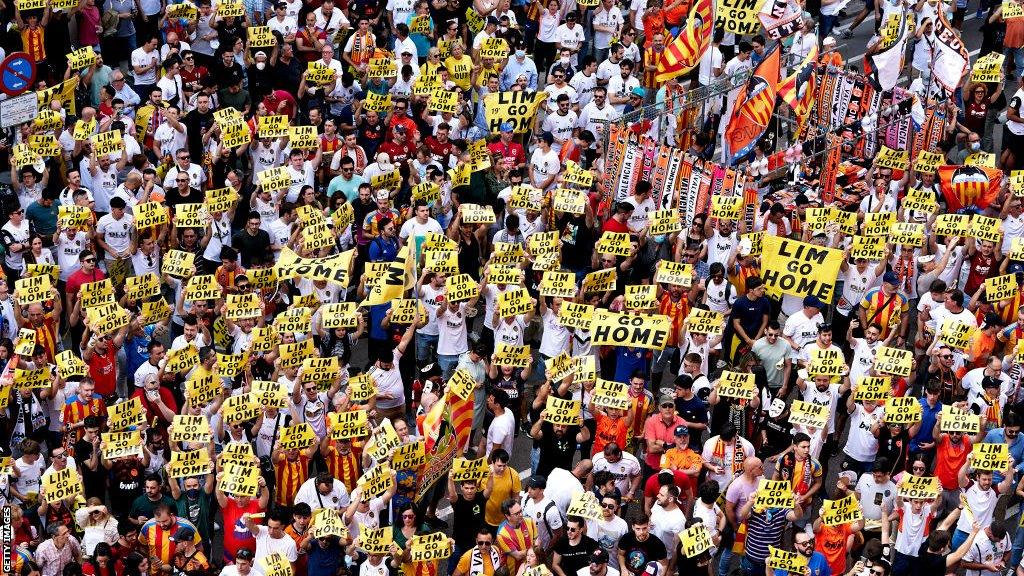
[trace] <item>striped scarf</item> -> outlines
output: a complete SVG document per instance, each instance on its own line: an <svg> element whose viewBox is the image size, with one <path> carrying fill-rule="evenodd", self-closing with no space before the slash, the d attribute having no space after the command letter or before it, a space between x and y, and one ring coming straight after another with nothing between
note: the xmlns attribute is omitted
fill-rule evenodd
<svg viewBox="0 0 1024 576"><path fill-rule="evenodd" d="M523 518L518 527L513 527L506 521L499 526L496 535L496 543L501 551L515 551L524 552L533 546L537 536L537 528L532 519ZM509 554L505 554L504 560L510 574L515 574L521 562L516 560Z"/></svg>
<svg viewBox="0 0 1024 576"><path fill-rule="evenodd" d="M733 454L731 466L734 477L742 471L744 457L744 453L737 440L733 444ZM727 443L719 437L715 445L712 457L712 462L721 462L724 467L726 462L725 457Z"/></svg>

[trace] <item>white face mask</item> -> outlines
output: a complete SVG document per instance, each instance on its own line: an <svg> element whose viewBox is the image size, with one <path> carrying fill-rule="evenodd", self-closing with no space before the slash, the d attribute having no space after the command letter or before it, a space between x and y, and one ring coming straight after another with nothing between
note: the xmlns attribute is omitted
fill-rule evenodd
<svg viewBox="0 0 1024 576"><path fill-rule="evenodd" d="M562 58L560 58L560 63L564 65L568 65L570 61L570 58L566 57Z"/></svg>
<svg viewBox="0 0 1024 576"><path fill-rule="evenodd" d="M257 62L256 64L256 68L259 70L264 70L266 66L266 63L264 62Z"/></svg>

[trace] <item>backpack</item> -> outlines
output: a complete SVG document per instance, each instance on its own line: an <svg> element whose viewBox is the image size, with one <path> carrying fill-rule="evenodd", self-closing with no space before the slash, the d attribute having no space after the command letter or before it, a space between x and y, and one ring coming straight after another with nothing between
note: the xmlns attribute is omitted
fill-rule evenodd
<svg viewBox="0 0 1024 576"><path fill-rule="evenodd" d="M547 528L549 535L553 535L553 531L548 521L547 516L549 511L553 506L557 510L563 527L566 527L566 518L562 513L560 509L557 509L555 502L549 499L548 503L545 507L542 513L542 520ZM530 499L526 495L521 503L525 508L525 503Z"/></svg>

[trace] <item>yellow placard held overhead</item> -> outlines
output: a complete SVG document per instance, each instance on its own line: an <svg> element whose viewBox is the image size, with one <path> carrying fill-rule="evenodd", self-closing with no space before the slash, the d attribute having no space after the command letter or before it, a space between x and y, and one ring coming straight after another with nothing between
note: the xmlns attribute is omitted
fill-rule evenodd
<svg viewBox="0 0 1024 576"><path fill-rule="evenodd" d="M891 149L883 145L880 150L875 156L874 161L875 165L882 168L901 170L905 170L909 163L909 152L902 150L897 150Z"/></svg>
<svg viewBox="0 0 1024 576"><path fill-rule="evenodd" d="M749 401L755 396L757 392L753 373L743 373L727 371L723 371L719 380L717 391L719 396L739 399Z"/></svg>
<svg viewBox="0 0 1024 576"><path fill-rule="evenodd" d="M944 164L944 159L942 154L925 150L920 150L914 163L913 169L921 173L934 174L939 166Z"/></svg>
<svg viewBox="0 0 1024 576"><path fill-rule="evenodd" d="M560 324L568 328L572 328L582 330L590 330L593 322L595 309L593 305L575 303L570 301L563 301L562 305L558 313L558 320Z"/></svg>
<svg viewBox="0 0 1024 576"><path fill-rule="evenodd" d="M824 500L822 520L825 525L830 526L838 526L844 524L848 524L863 519L863 513L859 503L854 495L852 494L838 500Z"/></svg>
<svg viewBox="0 0 1024 576"><path fill-rule="evenodd" d="M980 419L979 415L960 410L950 405L944 405L940 415L941 417L940 430L944 432L962 432L966 434L977 434L980 429Z"/></svg>
<svg viewBox="0 0 1024 576"><path fill-rule="evenodd" d="M691 264L680 263L666 260L659 260L656 266L656 270L654 278L655 282L680 286L686 288L691 287L694 277L694 270Z"/></svg>
<svg viewBox="0 0 1024 576"><path fill-rule="evenodd" d="M593 320L591 337L593 345L606 345L636 347L659 350L664 349L667 344L671 329L671 319L667 316L659 314L629 314L613 312L597 309Z"/></svg>
<svg viewBox="0 0 1024 576"><path fill-rule="evenodd" d="M984 282L985 295L989 302L995 302L1010 299L1018 292L1019 288L1015 274L1007 274L1005 275L986 278Z"/></svg>
<svg viewBox="0 0 1024 576"><path fill-rule="evenodd" d="M897 488L898 495L905 499L934 499L940 494L941 488L937 478L933 476L929 477L922 477L905 474Z"/></svg>
<svg viewBox="0 0 1024 576"><path fill-rule="evenodd" d="M912 424L921 420L921 407L917 398L910 396L902 397L890 397L886 401L884 412L886 423L907 424Z"/></svg>
<svg viewBox="0 0 1024 576"><path fill-rule="evenodd" d="M709 550L713 547L713 542L705 524L701 522L699 522L680 533L679 537L682 544L682 555L688 558L693 558Z"/></svg>
<svg viewBox="0 0 1024 576"><path fill-rule="evenodd" d="M973 215L971 219L970 235L978 240L999 243L1002 237L1002 220L997 218L978 215Z"/></svg>
<svg viewBox="0 0 1024 576"><path fill-rule="evenodd" d="M740 35L755 35L761 30L761 23L757 17L765 0L718 0L714 11L716 19L715 28Z"/></svg>
<svg viewBox="0 0 1024 576"><path fill-rule="evenodd" d="M789 480L784 480L774 481L761 478L759 482L755 496L754 508L761 510L769 508L779 508L788 509L793 507L795 502L795 497Z"/></svg>
<svg viewBox="0 0 1024 576"><path fill-rule="evenodd" d="M1004 55L998 52L990 52L976 60L971 70L970 81L975 82L989 83L1002 81L1001 74L1005 57Z"/></svg>
<svg viewBox="0 0 1024 576"><path fill-rule="evenodd" d="M485 115L490 133L499 135L501 125L507 122L512 124L514 133L520 134L525 133L534 125L533 121L540 106L547 98L547 94L541 92L510 91L506 92L491 92L484 97Z"/></svg>
<svg viewBox="0 0 1024 576"><path fill-rule="evenodd" d="M15 295L17 296L19 305L24 307L30 304L43 302L54 297L51 281L51 277L48 274L39 276L27 277L19 279L15 282Z"/></svg>
<svg viewBox="0 0 1024 576"><path fill-rule="evenodd" d="M553 424L570 425L579 425L581 422L581 405L580 401L574 400L561 399L552 395L547 398L545 409L545 419Z"/></svg>
<svg viewBox="0 0 1024 576"><path fill-rule="evenodd" d="M831 302L834 288L844 256L843 251L814 245L776 236L769 236L764 239L762 259L762 277L766 285L781 293L797 296L814 295L824 302Z"/></svg>
<svg viewBox="0 0 1024 576"><path fill-rule="evenodd" d="M1007 443L979 443L972 446L972 457L971 465L973 469L980 470L1005 471L1009 462L1009 455Z"/></svg>
<svg viewBox="0 0 1024 576"><path fill-rule="evenodd" d="M828 423L830 413L829 407L799 400L793 400L790 409L789 422L794 425L798 425L805 426L817 429L823 429Z"/></svg>

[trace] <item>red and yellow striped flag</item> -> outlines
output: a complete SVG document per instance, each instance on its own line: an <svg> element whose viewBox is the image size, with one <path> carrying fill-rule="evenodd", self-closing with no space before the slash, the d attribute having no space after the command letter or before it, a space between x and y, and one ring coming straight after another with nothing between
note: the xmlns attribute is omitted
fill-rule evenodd
<svg viewBox="0 0 1024 576"><path fill-rule="evenodd" d="M800 65L796 68L792 74L781 81L778 88L778 96L789 105L794 112L798 127L798 134L803 134L804 127L809 117L813 103L816 80L815 70L818 56L818 48L815 44Z"/></svg>
<svg viewBox="0 0 1024 576"><path fill-rule="evenodd" d="M455 431L458 450L463 452L468 446L472 430L473 410L473 395L471 394L464 400L454 393L448 393L448 401L450 412L450 421Z"/></svg>
<svg viewBox="0 0 1024 576"><path fill-rule="evenodd" d="M667 44L657 64L656 82L661 83L689 72L699 64L700 59L711 43L712 33L714 22L714 8L712 0L698 0L692 8L685 28L677 37Z"/></svg>
<svg viewBox="0 0 1024 576"><path fill-rule="evenodd" d="M777 44L755 68L748 83L741 87L729 115L729 121L724 134L727 156L730 163L736 162L751 152L755 144L765 131L773 113L780 76L780 51Z"/></svg>

